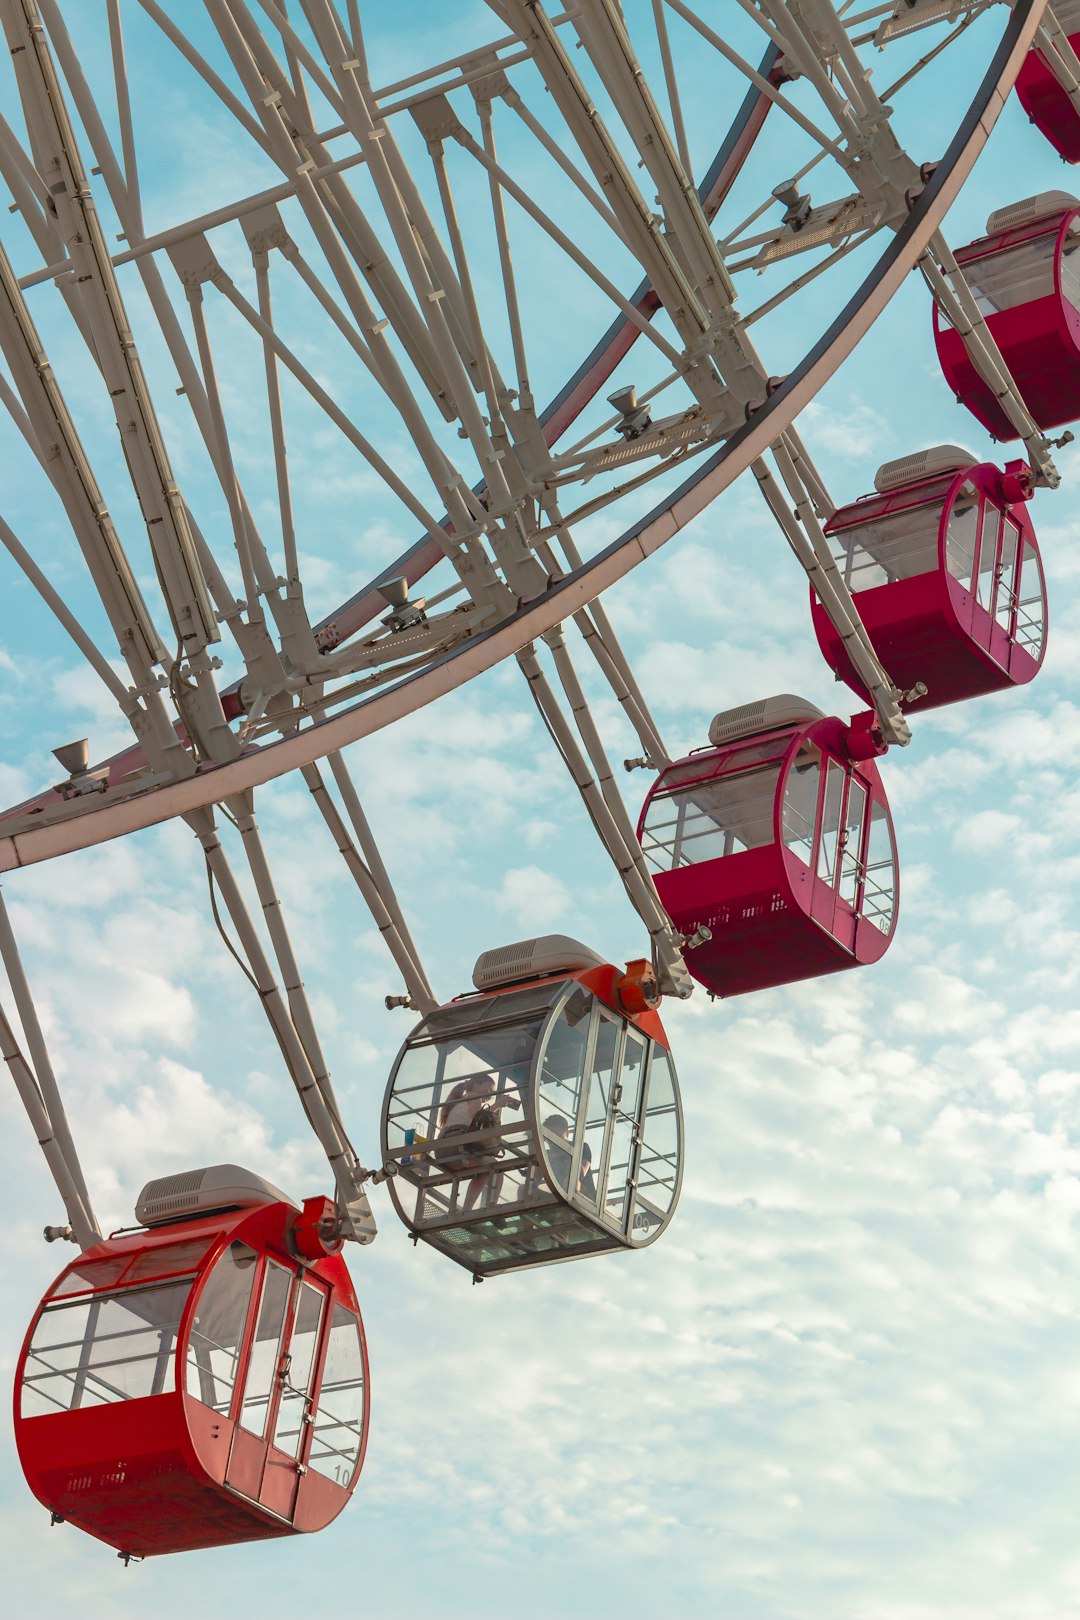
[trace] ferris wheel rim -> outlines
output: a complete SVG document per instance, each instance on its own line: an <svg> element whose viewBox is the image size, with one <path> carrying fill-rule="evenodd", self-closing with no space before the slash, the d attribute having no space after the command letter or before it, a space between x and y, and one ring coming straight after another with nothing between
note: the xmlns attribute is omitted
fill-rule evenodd
<svg viewBox="0 0 1080 1620"><path fill-rule="evenodd" d="M507 619L389 687L291 735L260 746L223 765L204 764L192 777L155 787L134 798L82 812L71 819L0 836L0 872L11 871L106 842L229 799L321 759L412 714L492 668L599 597L672 538L753 463L791 424L866 334L921 257L986 144L1041 21L1047 0L1015 0L1000 42L949 147L914 204L908 218L833 323L754 416L711 455L687 480L601 552Z"/></svg>

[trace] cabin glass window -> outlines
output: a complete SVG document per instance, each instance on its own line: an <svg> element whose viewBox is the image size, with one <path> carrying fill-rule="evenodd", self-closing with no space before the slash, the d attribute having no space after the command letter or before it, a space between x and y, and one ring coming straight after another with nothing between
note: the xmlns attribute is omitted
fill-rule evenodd
<svg viewBox="0 0 1080 1620"><path fill-rule="evenodd" d="M813 745L803 744L789 770L786 782L783 810L782 831L784 844L808 866L812 867L814 838L822 761L820 750Z"/></svg>
<svg viewBox="0 0 1080 1620"><path fill-rule="evenodd" d="M132 1256L128 1254L106 1256L99 1259L79 1261L59 1280L50 1297L55 1299L76 1293L104 1289L117 1282L129 1264Z"/></svg>
<svg viewBox="0 0 1080 1620"><path fill-rule="evenodd" d="M205 1237L172 1243L144 1251L133 1259L123 1274L123 1284L127 1284L148 1278L192 1272L196 1269L208 1250L211 1239Z"/></svg>
<svg viewBox="0 0 1080 1620"><path fill-rule="evenodd" d="M21 1393L21 1416L28 1417L148 1397L175 1388L175 1350L181 1317L193 1282L190 1277L154 1287L139 1288L47 1306L41 1315L28 1352Z"/></svg>
<svg viewBox="0 0 1080 1620"><path fill-rule="evenodd" d="M858 896L863 874L862 858L863 826L867 795L866 790L862 783L852 777L849 787L845 815L845 824L840 857L840 871L839 892L840 898L853 908L857 907Z"/></svg>
<svg viewBox="0 0 1080 1620"><path fill-rule="evenodd" d="M654 1044L651 1054L646 1105L641 1126L631 1236L635 1241L646 1241L667 1216L674 1200L678 1184L679 1126L673 1069L669 1052Z"/></svg>
<svg viewBox="0 0 1080 1620"><path fill-rule="evenodd" d="M578 1117L595 998L582 987L576 987L550 1029L543 1049L537 1097L537 1113L543 1139L545 1156L551 1176L563 1191L570 1191L571 1158ZM609 1036L606 1026L611 1022L602 1016L597 1035L597 1057L608 1050Z"/></svg>
<svg viewBox="0 0 1080 1620"><path fill-rule="evenodd" d="M1054 291L1054 258L1057 233L1054 229L1009 248L963 263L961 268L981 312L985 316L1026 304L1051 295Z"/></svg>
<svg viewBox="0 0 1080 1620"><path fill-rule="evenodd" d="M683 761L668 767L663 776L664 791L697 784L704 780L713 780L719 775L748 769L752 766L780 759L784 754L788 739L784 734L773 733L763 738L726 745L715 750L703 750Z"/></svg>
<svg viewBox="0 0 1080 1620"><path fill-rule="evenodd" d="M830 759L828 763L817 867L817 876L830 886L834 884L836 876L836 863L844 789L845 772L836 761Z"/></svg>
<svg viewBox="0 0 1080 1620"><path fill-rule="evenodd" d="M836 561L852 594L934 571L938 564L937 541L941 507L937 500L930 503L911 506L838 531L829 537Z"/></svg>
<svg viewBox="0 0 1080 1620"><path fill-rule="evenodd" d="M697 784L693 789L655 797L650 803L643 831L643 849L654 872L672 870L771 844L774 837L773 814L780 766L778 762Z"/></svg>
<svg viewBox="0 0 1080 1620"><path fill-rule="evenodd" d="M1017 644L1035 658L1039 658L1045 637L1045 597L1042 575L1037 554L1030 542L1024 542L1017 585L1016 624L1015 637Z"/></svg>
<svg viewBox="0 0 1080 1620"><path fill-rule="evenodd" d="M461 1134L480 1106L514 1111L526 1091L542 1022L560 986L548 984L489 998L469 999L441 1010L427 1020L402 1056L396 1069L386 1122L387 1146L410 1175L431 1174L434 1162L427 1147L454 1126L453 1134ZM420 1150L415 1154L400 1151L415 1145Z"/></svg>
<svg viewBox="0 0 1080 1620"><path fill-rule="evenodd" d="M333 1309L319 1396L315 1413L308 1467L346 1487L355 1471L362 1443L364 1407L363 1357L359 1326L355 1316L339 1303Z"/></svg>
<svg viewBox="0 0 1080 1620"><path fill-rule="evenodd" d="M292 1457L299 1457L307 1426L304 1421L307 1412L314 1376L325 1295L306 1281L301 1286L283 1368L282 1389L275 1422L272 1444Z"/></svg>
<svg viewBox="0 0 1080 1620"><path fill-rule="evenodd" d="M1016 586L1017 565L1020 548L1020 529L1007 515L1003 520L1000 558L997 571L997 586L994 615L999 626L1011 637L1014 633L1017 597Z"/></svg>
<svg viewBox="0 0 1080 1620"><path fill-rule="evenodd" d="M266 1265L255 1334L251 1347L243 1398L239 1421L242 1427L259 1436L265 1435L267 1419L281 1355L281 1342L287 1304L293 1279L292 1274L269 1260Z"/></svg>
<svg viewBox="0 0 1080 1620"><path fill-rule="evenodd" d="M861 909L862 915L885 935L891 934L895 915L896 895L895 855L892 831L884 803L875 799L871 809L863 899Z"/></svg>
<svg viewBox="0 0 1080 1620"><path fill-rule="evenodd" d="M1071 231L1066 237L1061 256L1059 272L1061 296L1076 310L1080 311L1080 241ZM1056 16L1059 8L1054 6Z"/></svg>
<svg viewBox="0 0 1080 1620"><path fill-rule="evenodd" d="M230 1412L256 1268L257 1253L245 1243L234 1241L216 1263L200 1290L191 1326L187 1352L186 1385L187 1393L224 1416Z"/></svg>
<svg viewBox="0 0 1080 1620"><path fill-rule="evenodd" d="M978 529L979 500L963 493L957 497L949 513L946 536L946 567L967 592L971 590L974 570Z"/></svg>
<svg viewBox="0 0 1080 1620"><path fill-rule="evenodd" d="M997 563L998 541L1001 515L999 509L988 503L984 506L981 523L977 581L975 594L977 602L988 612L992 611L994 580Z"/></svg>

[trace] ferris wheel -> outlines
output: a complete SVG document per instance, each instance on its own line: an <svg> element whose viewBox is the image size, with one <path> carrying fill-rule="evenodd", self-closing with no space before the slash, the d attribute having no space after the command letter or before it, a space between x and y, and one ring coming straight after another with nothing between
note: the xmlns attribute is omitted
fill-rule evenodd
<svg viewBox="0 0 1080 1620"><path fill-rule="evenodd" d="M661 998L743 994L880 960L897 926L899 879L894 830L877 759L907 743L921 711L1031 681L1046 651L1043 563L1026 503L1059 482L1050 434L1080 416L1080 200L1063 190L995 199L983 237L950 247L943 226L1011 91L1066 161L1080 159L1080 0L738 1L720 9L672 0L579 0L558 14L531 0L489 0L440 30L403 30L357 0L104 1L92 18L58 0L0 0L12 67L0 152L12 213L0 244L0 392L22 481L63 536L63 554L0 516L7 559L132 730L130 744L102 760L86 738L54 747L63 779L0 814L0 870L7 873L181 818L201 844L214 919L262 1008L333 1178L333 1195L298 1202L258 1174L228 1163L149 1181L129 1232L102 1237L8 915L0 899L0 1045L67 1212L61 1236L80 1248L34 1316L19 1366L19 1454L38 1499L129 1557L319 1529L342 1511L359 1473L367 1430L366 1342L341 1250L376 1236L367 1189L383 1182L408 1231L477 1278L652 1243L672 1220L682 1179L682 1107ZM579 797L644 931L627 964L563 934L490 944L453 1000L433 988L344 751L505 663L551 739L550 765ZM740 479L754 484L784 543L760 567L805 571L808 623L857 712L845 719L788 693L721 711L691 753L670 753L602 599ZM419 1013L385 1087L379 1164L365 1167L350 1141L256 815L256 796L294 772L312 793L312 817L379 931L401 985L388 1001ZM973 423L1016 451L1008 462L917 439L865 489L828 490L799 418L911 276L921 278L943 374ZM590 686L599 679L640 745L640 816L628 810ZM251 914L230 850L264 913ZM129 1489L115 1488L118 1435Z"/></svg>

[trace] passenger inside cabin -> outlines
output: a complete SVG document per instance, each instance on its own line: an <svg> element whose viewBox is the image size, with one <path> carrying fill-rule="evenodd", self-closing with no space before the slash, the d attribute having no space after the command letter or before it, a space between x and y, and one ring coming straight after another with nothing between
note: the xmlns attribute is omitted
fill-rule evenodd
<svg viewBox="0 0 1080 1620"><path fill-rule="evenodd" d="M589 1143L585 1142L582 1146L582 1154L577 1189L579 1193L595 1203L597 1194L596 1183L592 1168L592 1152Z"/></svg>
<svg viewBox="0 0 1080 1620"><path fill-rule="evenodd" d="M521 1109L523 1105L518 1094L504 1093L499 1095L495 1075L488 1074L469 1077L455 1085L439 1112L439 1139L478 1132L496 1132L501 1125L502 1108ZM482 1140L457 1145L441 1146L436 1153L437 1163L450 1171L475 1169L478 1173L472 1177L462 1205L463 1213L473 1209L487 1187L486 1203L499 1202L504 1177L488 1168L500 1154L498 1137L489 1143Z"/></svg>
<svg viewBox="0 0 1080 1620"><path fill-rule="evenodd" d="M544 1129L553 1134L560 1141L547 1144L546 1153L552 1175L563 1189L568 1189L571 1160L569 1128L567 1121L563 1116L555 1114L544 1120Z"/></svg>
<svg viewBox="0 0 1080 1620"><path fill-rule="evenodd" d="M441 1140L472 1131L474 1118L483 1106L485 1098L494 1092L494 1081L490 1075L473 1075L457 1083L450 1092L440 1109L438 1119L438 1135ZM440 1147L435 1156L439 1164L451 1169L469 1167L475 1156L472 1143L459 1146L451 1145Z"/></svg>

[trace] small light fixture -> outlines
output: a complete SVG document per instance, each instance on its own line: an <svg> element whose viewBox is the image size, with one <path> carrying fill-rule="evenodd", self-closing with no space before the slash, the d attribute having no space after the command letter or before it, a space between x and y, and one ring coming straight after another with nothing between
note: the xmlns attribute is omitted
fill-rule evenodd
<svg viewBox="0 0 1080 1620"><path fill-rule="evenodd" d="M799 232L811 214L812 205L811 198L807 195L801 194L796 181L793 179L785 182L773 189L772 194L775 199L784 205L785 211L782 221L794 231Z"/></svg>
<svg viewBox="0 0 1080 1620"><path fill-rule="evenodd" d="M622 419L616 425L616 431L628 442L640 436L652 426L652 421L648 406L638 405L635 385L630 384L618 390L608 397L608 402L619 412Z"/></svg>
<svg viewBox="0 0 1080 1620"><path fill-rule="evenodd" d="M109 766L98 767L92 771L88 769L89 753L88 740L84 738L56 748L52 751L60 766L68 773L66 781L55 785L55 790L66 799L94 792L105 792L108 787Z"/></svg>
<svg viewBox="0 0 1080 1620"><path fill-rule="evenodd" d="M425 599L409 600L409 582L403 575L380 582L376 588L390 607L392 611L380 621L396 633L409 627L426 622Z"/></svg>

